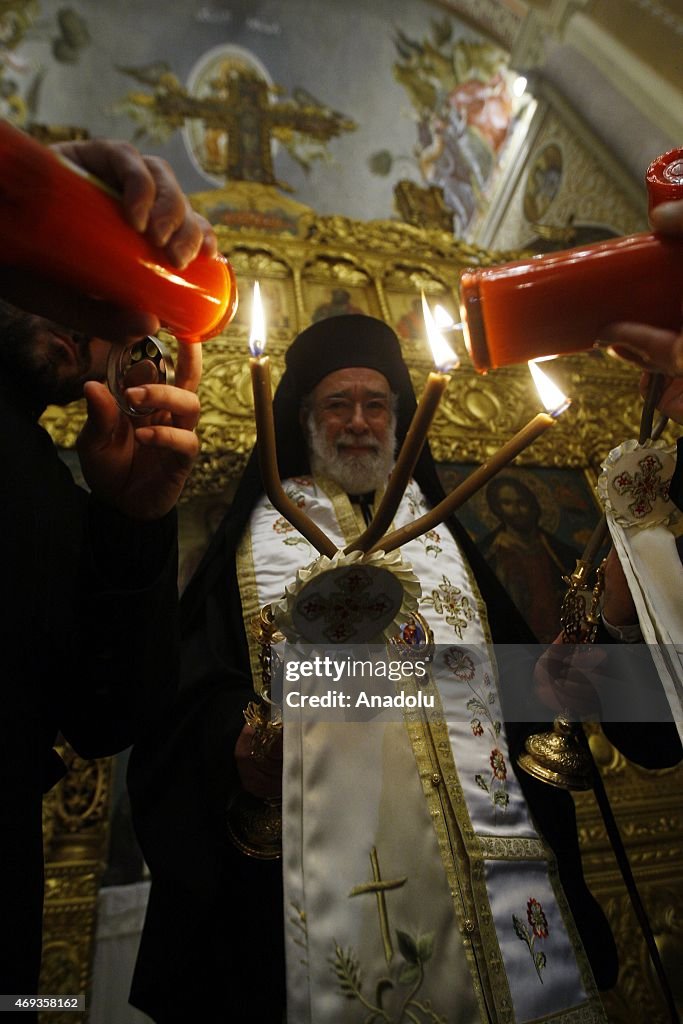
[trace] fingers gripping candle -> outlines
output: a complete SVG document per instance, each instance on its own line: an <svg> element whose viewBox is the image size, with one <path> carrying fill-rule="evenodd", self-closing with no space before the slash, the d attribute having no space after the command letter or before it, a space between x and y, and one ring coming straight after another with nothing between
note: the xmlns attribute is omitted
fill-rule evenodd
<svg viewBox="0 0 683 1024"><path fill-rule="evenodd" d="M220 332L231 320L237 306L237 291L233 269L223 257L210 258L201 254L182 270L169 265L163 250L152 245L125 221L119 201L112 190L7 123L0 121L0 224L2 232L1 262L24 268L85 294L128 308L155 314L168 330L185 341L203 341Z"/></svg>

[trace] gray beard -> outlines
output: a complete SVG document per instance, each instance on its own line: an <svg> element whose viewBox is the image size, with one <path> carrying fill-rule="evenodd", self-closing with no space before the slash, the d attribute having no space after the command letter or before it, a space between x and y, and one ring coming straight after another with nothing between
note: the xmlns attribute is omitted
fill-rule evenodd
<svg viewBox="0 0 683 1024"><path fill-rule="evenodd" d="M344 440L344 434L340 435L336 443L330 443L325 436L324 431L318 428L311 412L307 422L307 430L310 462L312 473L326 477L337 483L347 494L361 494L376 490L384 486L393 467L396 442L396 422L394 416L390 422L384 442L380 443L372 436L366 435L376 447L375 451L353 456L348 456L339 451L338 442ZM366 440L366 436L349 435L348 440L356 444L360 440Z"/></svg>

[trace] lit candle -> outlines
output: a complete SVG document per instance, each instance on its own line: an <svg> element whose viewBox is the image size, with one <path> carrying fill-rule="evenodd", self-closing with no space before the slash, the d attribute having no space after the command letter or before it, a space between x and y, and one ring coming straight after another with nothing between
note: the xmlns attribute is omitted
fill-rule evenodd
<svg viewBox="0 0 683 1024"><path fill-rule="evenodd" d="M286 494L281 484L277 463L275 431L272 404L272 390L268 355L264 355L266 340L265 317L260 295L259 283L255 281L252 308L252 318L249 345L251 355L249 363L254 403L259 465L264 489L273 506L322 554L332 557L336 552L335 545Z"/></svg>
<svg viewBox="0 0 683 1024"><path fill-rule="evenodd" d="M450 379L448 371L458 366L458 358L440 333L423 292L422 303L427 335L437 369L429 373L421 398L418 404L381 501L369 526L361 536L346 548L346 553L357 550L367 552L384 533L390 524L411 478L437 408Z"/></svg>
<svg viewBox="0 0 683 1024"><path fill-rule="evenodd" d="M386 536L371 549L389 552L435 528L452 514L479 489L556 422L557 417L568 408L570 402L536 365L529 363L530 369L543 403L549 411L538 414L531 420L486 462L475 470L441 502L423 516Z"/></svg>

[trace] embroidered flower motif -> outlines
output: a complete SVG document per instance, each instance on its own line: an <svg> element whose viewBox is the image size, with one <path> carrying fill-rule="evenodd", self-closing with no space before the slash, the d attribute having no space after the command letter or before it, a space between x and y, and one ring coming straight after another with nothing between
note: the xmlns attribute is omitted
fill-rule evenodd
<svg viewBox="0 0 683 1024"><path fill-rule="evenodd" d="M491 752L489 759L494 777L502 781L506 779L507 775L506 763L503 755L498 748L494 748Z"/></svg>
<svg viewBox="0 0 683 1024"><path fill-rule="evenodd" d="M302 546L307 548L311 547L310 542L300 535L288 520L284 516L279 516L272 524L273 531L283 537L283 543L287 546ZM306 505L306 497L296 488L290 486L285 489L287 494L294 504L299 508L304 508ZM273 509L272 504L268 503L267 508Z"/></svg>
<svg viewBox="0 0 683 1024"><path fill-rule="evenodd" d="M547 919L540 902L531 896L527 902L527 918L531 931L519 916L512 914L512 920L515 933L520 940L526 943L539 980L543 984L542 970L547 966L547 957L545 953L534 949L536 941L548 938L549 928Z"/></svg>
<svg viewBox="0 0 683 1024"><path fill-rule="evenodd" d="M462 681L469 681L473 679L475 674L475 667L471 656L461 649L452 646L446 653L444 657L445 662L456 678Z"/></svg>
<svg viewBox="0 0 683 1024"><path fill-rule="evenodd" d="M433 555L435 558L442 553L443 549L440 543L440 534L435 530L430 530L418 538L423 547L426 554ZM415 493L411 485L406 492L406 497L410 514L412 519L418 518L426 511L426 507L420 495Z"/></svg>
<svg viewBox="0 0 683 1024"><path fill-rule="evenodd" d="M496 704L495 691L488 673L484 673L482 684L478 688L466 679L467 685L472 694L466 705L471 714L470 727L474 738L484 737L486 730L490 738L486 738L482 754L488 749L488 762L491 770L490 775L476 774L474 780L479 788L488 794L494 810L507 810L510 798L506 788L507 768L504 755L498 746L490 747L491 740L498 741L502 730L501 720L495 716ZM453 647L452 651L459 650Z"/></svg>
<svg viewBox="0 0 683 1024"><path fill-rule="evenodd" d="M276 520L275 520L272 527L275 532L279 534L286 534L294 530L294 528L288 520L281 516Z"/></svg>
<svg viewBox="0 0 683 1024"><path fill-rule="evenodd" d="M444 575L442 579L442 584L429 595L424 597L423 604L434 607L437 612L443 615L446 623L452 626L458 638L462 640L463 632L475 616L468 597Z"/></svg>
<svg viewBox="0 0 683 1024"><path fill-rule="evenodd" d="M436 558L442 553L443 549L440 543L440 534L434 530L430 530L420 538L426 553L432 555Z"/></svg>
<svg viewBox="0 0 683 1024"><path fill-rule="evenodd" d="M531 897L527 903L527 919L532 928L534 936L540 938L544 938L548 936L548 923L541 904L535 898Z"/></svg>

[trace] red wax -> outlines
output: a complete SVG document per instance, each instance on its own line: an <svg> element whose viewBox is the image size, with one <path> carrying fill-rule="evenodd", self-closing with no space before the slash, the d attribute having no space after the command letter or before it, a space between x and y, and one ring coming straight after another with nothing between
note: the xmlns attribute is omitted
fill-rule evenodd
<svg viewBox="0 0 683 1024"><path fill-rule="evenodd" d="M681 328L683 292L683 240L648 234L638 234L504 265L462 273L460 285L461 314L465 327L465 339L476 370L482 371L547 355L576 352L593 347L603 327L618 320L645 323L677 331Z"/></svg>
<svg viewBox="0 0 683 1024"><path fill-rule="evenodd" d="M591 348L605 326L615 321L631 321L679 331L683 317L683 239L642 233L495 267L463 272L460 283L460 300L465 339L476 369L482 371L543 356L576 352ZM663 201L683 198L683 149L665 153L649 166L646 178L651 208Z"/></svg>
<svg viewBox="0 0 683 1024"><path fill-rule="evenodd" d="M649 204L650 211L658 204L683 198L683 149L677 148L663 154L651 163L646 172L646 182L648 190Z"/></svg>
<svg viewBox="0 0 683 1024"><path fill-rule="evenodd" d="M124 220L120 202L87 176L78 172L36 141L5 122L0 122L0 262L28 269L91 296L125 307L157 315L163 326L184 341L203 341L220 332L233 318L237 305L237 288L232 266L222 257L211 258L201 254L181 271L169 264L163 251L149 243Z"/></svg>

